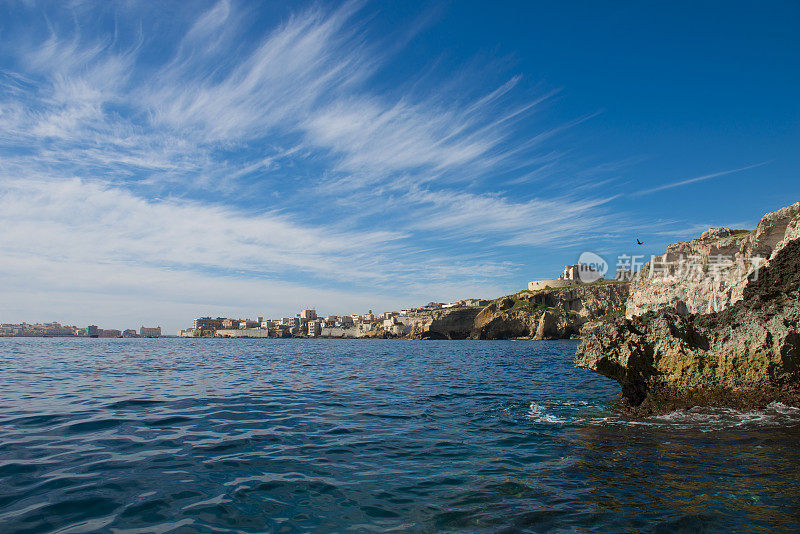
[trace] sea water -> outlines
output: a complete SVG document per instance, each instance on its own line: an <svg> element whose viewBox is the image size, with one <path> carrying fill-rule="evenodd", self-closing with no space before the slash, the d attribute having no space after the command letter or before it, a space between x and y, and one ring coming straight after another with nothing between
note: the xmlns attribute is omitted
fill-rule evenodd
<svg viewBox="0 0 800 534"><path fill-rule="evenodd" d="M576 342L352 340L54 339L0 338L0 532L381 532L714 531L800 531L800 410L779 404L748 412L698 409L641 419L620 417L615 409L618 384L573 365Z"/></svg>

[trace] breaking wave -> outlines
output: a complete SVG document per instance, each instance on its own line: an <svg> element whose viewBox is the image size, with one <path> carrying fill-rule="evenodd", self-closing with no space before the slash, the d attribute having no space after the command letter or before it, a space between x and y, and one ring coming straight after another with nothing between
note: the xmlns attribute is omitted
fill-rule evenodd
<svg viewBox="0 0 800 534"><path fill-rule="evenodd" d="M744 411L727 408L701 407L677 410L666 414L641 418L629 418L622 416L614 416L597 419L591 422L610 424L621 424L635 426L672 428L678 430L688 429L709 432L734 428L765 428L800 425L800 408L789 406L780 402L774 402L761 409Z"/></svg>
<svg viewBox="0 0 800 534"><path fill-rule="evenodd" d="M564 424L574 422L574 418L559 417L547 412L547 408L535 402L532 402L526 415L526 418L530 419L537 423L556 424Z"/></svg>

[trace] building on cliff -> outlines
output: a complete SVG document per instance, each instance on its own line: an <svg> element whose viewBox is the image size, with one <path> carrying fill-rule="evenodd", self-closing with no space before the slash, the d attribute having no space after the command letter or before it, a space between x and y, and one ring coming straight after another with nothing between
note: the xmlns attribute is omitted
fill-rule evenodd
<svg viewBox="0 0 800 534"><path fill-rule="evenodd" d="M536 291L549 288L557 288L583 284L587 280L593 282L603 279L603 275L587 264L577 263L578 264L566 265L561 275L556 279L548 279L531 281L528 285L528 290L532 291Z"/></svg>
<svg viewBox="0 0 800 534"><path fill-rule="evenodd" d="M317 314L315 309L306 309L301 311L300 318L301 322L305 322L317 319Z"/></svg>

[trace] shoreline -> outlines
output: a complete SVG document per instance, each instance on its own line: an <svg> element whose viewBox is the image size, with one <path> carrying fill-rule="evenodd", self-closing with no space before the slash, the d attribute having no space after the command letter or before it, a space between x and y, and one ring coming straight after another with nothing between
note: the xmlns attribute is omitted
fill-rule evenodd
<svg viewBox="0 0 800 534"><path fill-rule="evenodd" d="M537 339L530 337L502 338L485 339L475 338L424 338L402 337L328 337L324 336L310 337L247 337L243 336L231 337L197 337L165 336L145 338L123 337L117 337L95 338L83 336L0 336L0 340L5 339L51 339L116 340L166 339L177 340L365 340L418 341L422 342L437 341L501 341L536 342L569 341L579 342L581 338Z"/></svg>

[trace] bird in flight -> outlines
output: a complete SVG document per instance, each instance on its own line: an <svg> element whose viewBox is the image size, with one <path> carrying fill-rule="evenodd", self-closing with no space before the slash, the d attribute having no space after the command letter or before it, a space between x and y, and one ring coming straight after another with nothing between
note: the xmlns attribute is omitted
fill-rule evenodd
<svg viewBox="0 0 800 534"><path fill-rule="evenodd" d="M642 245L645 243L641 242L638 238L636 240L638 245Z"/></svg>

